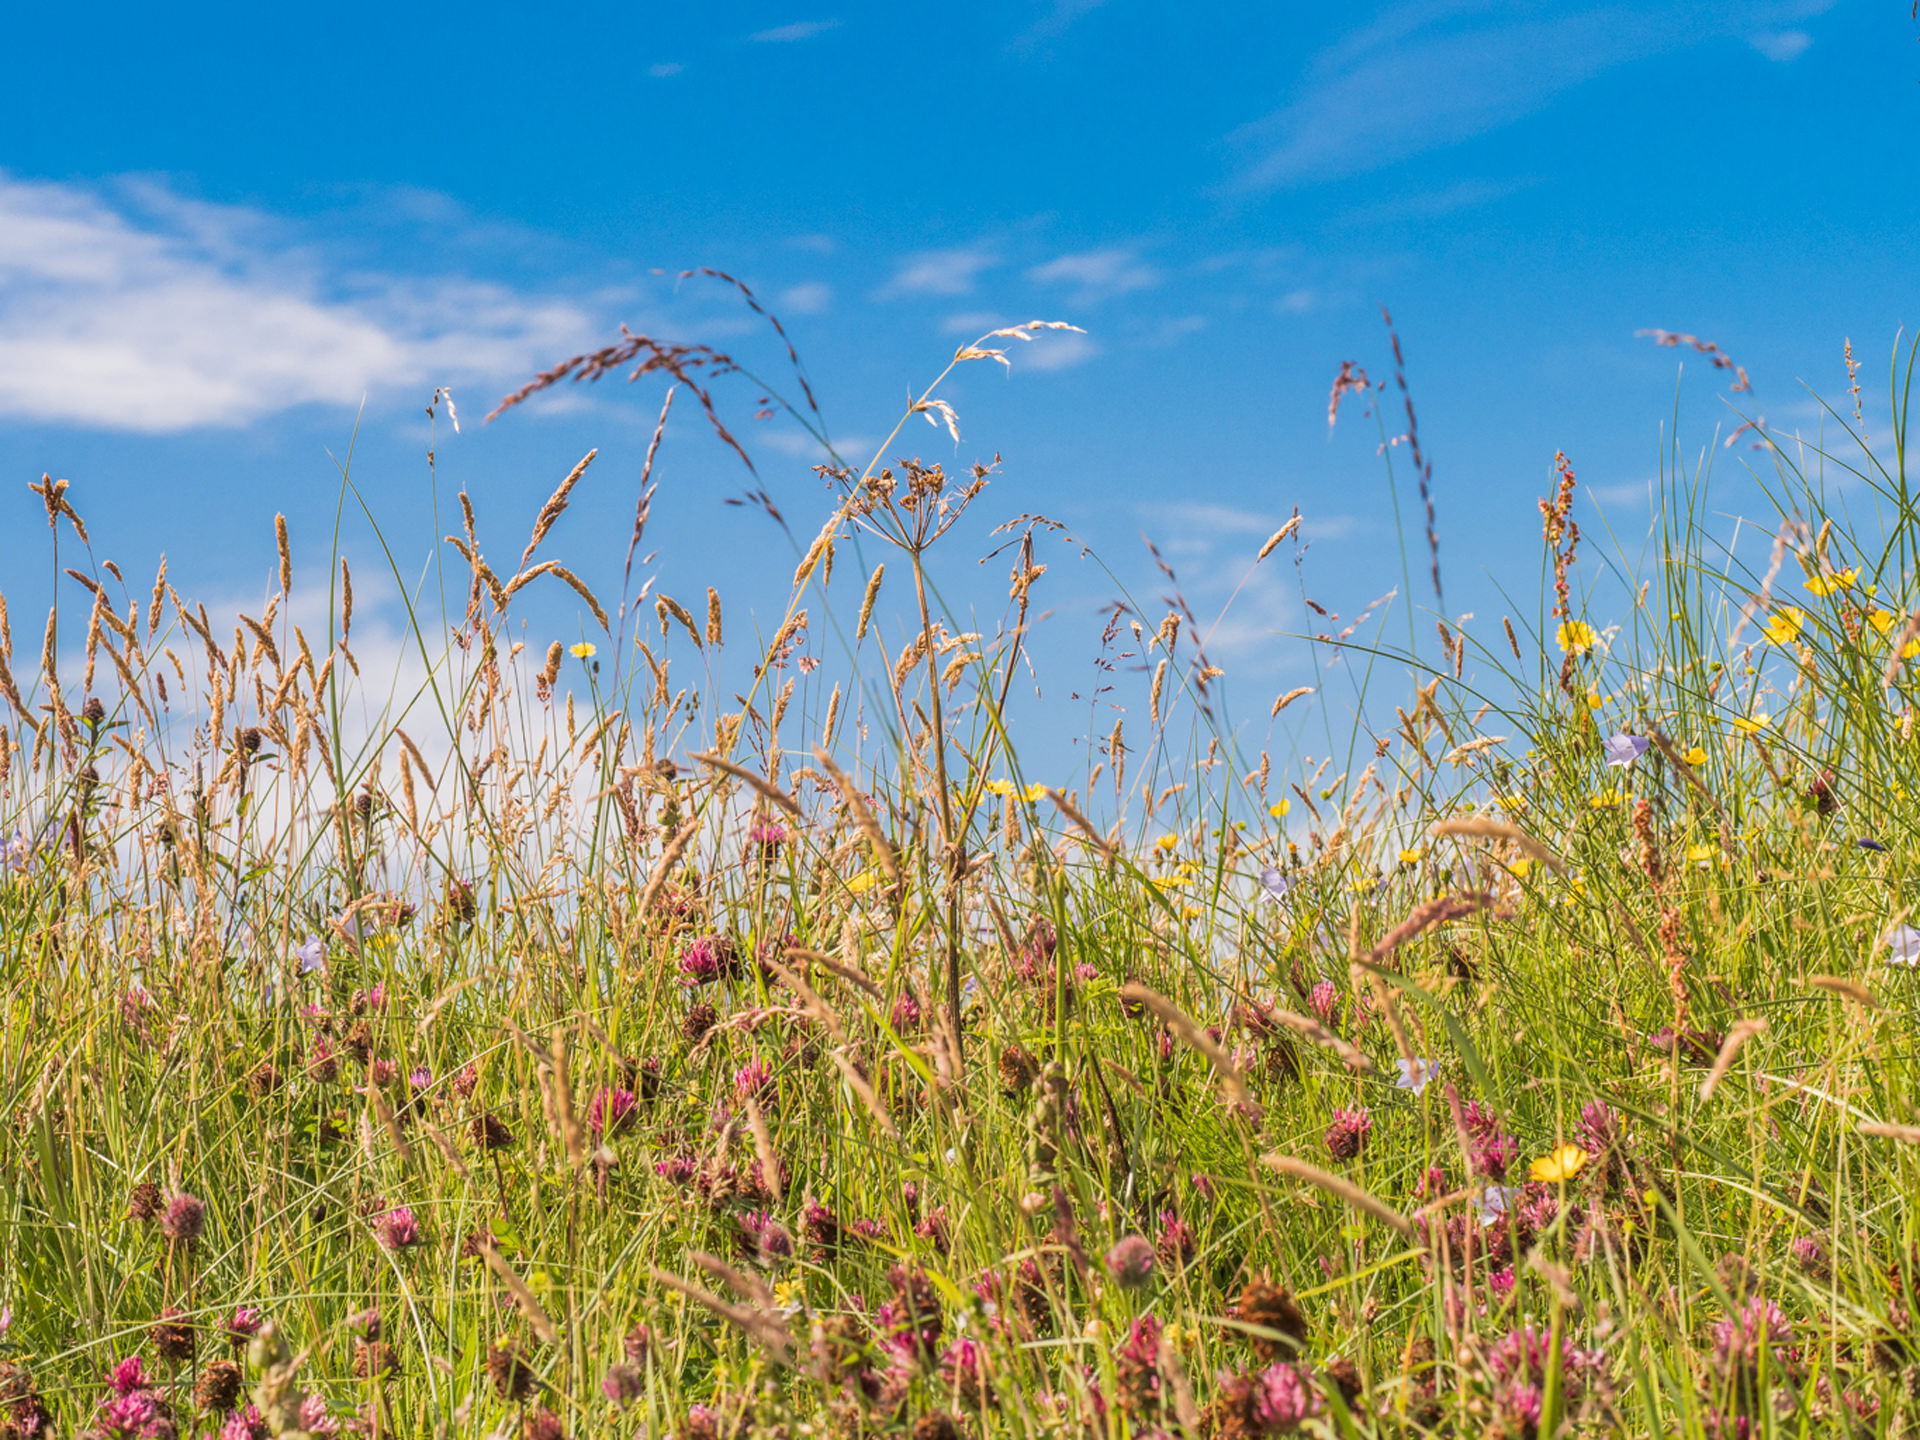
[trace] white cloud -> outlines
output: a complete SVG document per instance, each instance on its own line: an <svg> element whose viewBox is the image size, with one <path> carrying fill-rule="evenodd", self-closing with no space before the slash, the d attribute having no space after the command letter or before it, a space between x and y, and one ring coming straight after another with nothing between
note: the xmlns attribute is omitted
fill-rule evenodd
<svg viewBox="0 0 1920 1440"><path fill-rule="evenodd" d="M804 234L789 237L785 243L791 248L817 254L834 254L838 247L837 242L830 236L822 234Z"/></svg>
<svg viewBox="0 0 1920 1440"><path fill-rule="evenodd" d="M1616 66L1715 39L1745 36L1762 26L1819 15L1837 0L1633 0L1617 3L1542 8L1525 0L1405 0L1318 56L1293 102L1239 131L1234 138L1257 155L1243 179L1255 188L1307 183L1360 173L1493 130L1540 109L1558 95Z"/></svg>
<svg viewBox="0 0 1920 1440"><path fill-rule="evenodd" d="M1360 206L1339 217L1339 223L1357 226L1368 226L1388 222L1437 218L1444 215L1493 203L1541 183L1537 178L1502 180L1466 179L1436 190L1410 193Z"/></svg>
<svg viewBox="0 0 1920 1440"><path fill-rule="evenodd" d="M1768 32L1756 35L1750 41L1754 48L1770 60L1781 63L1789 63L1796 59L1812 45L1814 39L1806 31L1796 29L1782 31Z"/></svg>
<svg viewBox="0 0 1920 1440"><path fill-rule="evenodd" d="M1063 370L1076 367L1097 357L1101 352L1100 347L1086 335L1068 332L1040 332L1033 341L1010 352L1009 360L1014 367L1046 372Z"/></svg>
<svg viewBox="0 0 1920 1440"><path fill-rule="evenodd" d="M794 22L760 31L748 37L752 43L795 43L807 40L839 27L841 21L836 19Z"/></svg>
<svg viewBox="0 0 1920 1440"><path fill-rule="evenodd" d="M978 337L998 328L1005 328L1005 323L999 315L988 312L967 312L949 316L939 325L942 334Z"/></svg>
<svg viewBox="0 0 1920 1440"><path fill-rule="evenodd" d="M789 288L782 292L780 299L781 307L790 313L808 315L825 313L830 307L832 296L831 286L821 282L807 282Z"/></svg>
<svg viewBox="0 0 1920 1440"><path fill-rule="evenodd" d="M922 252L907 258L890 281L879 292L881 298L912 294L956 295L970 293L980 272L997 264L999 258L987 251L970 247Z"/></svg>
<svg viewBox="0 0 1920 1440"><path fill-rule="evenodd" d="M1084 304L1159 285L1163 277L1160 272L1139 258L1137 252L1126 248L1107 248L1070 254L1027 270L1027 278L1038 284L1077 287L1076 299Z"/></svg>
<svg viewBox="0 0 1920 1440"><path fill-rule="evenodd" d="M1318 300L1317 293L1310 288L1296 288L1285 293L1276 303L1277 310L1284 314L1303 314L1314 308Z"/></svg>
<svg viewBox="0 0 1920 1440"><path fill-rule="evenodd" d="M571 302L527 298L500 287L454 276L334 275L270 219L248 209L186 201L157 186L124 186L115 194L77 186L17 181L0 173L0 413L23 419L146 433L241 425L305 403L357 405L372 388L522 377L592 332L588 317Z"/></svg>
<svg viewBox="0 0 1920 1440"><path fill-rule="evenodd" d="M1054 0L1049 11L1012 43L1015 50L1030 48L1040 41L1060 37L1080 18L1102 7L1108 0Z"/></svg>
<svg viewBox="0 0 1920 1440"><path fill-rule="evenodd" d="M684 65L679 62L661 62L650 66L647 73L654 78L669 78L681 74L684 70Z"/></svg>
<svg viewBox="0 0 1920 1440"><path fill-rule="evenodd" d="M815 437L803 430L795 428L767 429L750 435L746 439L785 455L818 463L829 459L827 450ZM877 437L858 435L832 437L834 449L845 462L857 465L864 464L872 455L879 442Z"/></svg>

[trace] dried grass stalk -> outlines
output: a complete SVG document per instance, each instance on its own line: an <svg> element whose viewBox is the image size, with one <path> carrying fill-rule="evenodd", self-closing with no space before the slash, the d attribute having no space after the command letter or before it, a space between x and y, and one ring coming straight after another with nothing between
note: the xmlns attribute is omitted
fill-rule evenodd
<svg viewBox="0 0 1920 1440"><path fill-rule="evenodd" d="M699 828L697 820L689 820L669 839L652 871L639 903L640 912L645 915L667 882L673 867L679 860Z"/></svg>
<svg viewBox="0 0 1920 1440"><path fill-rule="evenodd" d="M828 1053L850 1088L862 1102L888 1137L896 1141L900 1139L899 1133L891 1117L870 1084L843 1052L836 1048Z"/></svg>
<svg viewBox="0 0 1920 1440"><path fill-rule="evenodd" d="M1256 558L1256 564L1264 560L1284 541L1297 530L1301 522L1301 518L1297 513L1264 543Z"/></svg>
<svg viewBox="0 0 1920 1440"><path fill-rule="evenodd" d="M1765 1019L1752 1018L1739 1021L1731 1027L1708 1074L1700 1086L1700 1097L1703 1102L1710 1099L1721 1081L1729 1070L1743 1045L1754 1036L1766 1033L1769 1027Z"/></svg>
<svg viewBox="0 0 1920 1440"><path fill-rule="evenodd" d="M856 825L868 841L880 866L897 893L902 884L902 874L893 848L865 800L851 780L838 766L824 748L815 748L814 755L836 787Z"/></svg>
<svg viewBox="0 0 1920 1440"><path fill-rule="evenodd" d="M1183 1043L1205 1056L1214 1067L1230 1103L1255 1115L1261 1110L1246 1087L1243 1075L1222 1047L1195 1021L1170 1000L1136 981L1121 986L1120 995L1123 1001L1145 1005Z"/></svg>
<svg viewBox="0 0 1920 1440"><path fill-rule="evenodd" d="M1869 987L1862 983L1848 978L1821 974L1806 976L1803 983L1810 987L1821 989L1840 996L1866 1008L1877 1010L1885 1007Z"/></svg>
<svg viewBox="0 0 1920 1440"><path fill-rule="evenodd" d="M1302 686L1293 689L1277 698L1270 714L1270 719L1274 718L1296 700L1306 695L1313 693L1314 687Z"/></svg>
<svg viewBox="0 0 1920 1440"><path fill-rule="evenodd" d="M570 492L597 455L597 449L592 449L581 459L544 504L537 516L529 542L515 570L523 570L535 551L568 506Z"/></svg>
<svg viewBox="0 0 1920 1440"><path fill-rule="evenodd" d="M1065 818L1075 826L1098 852L1104 861L1111 863L1118 857L1115 847L1061 791L1049 787L1047 792L1048 797Z"/></svg>
<svg viewBox="0 0 1920 1440"><path fill-rule="evenodd" d="M493 1246L482 1229L476 1243L481 1256L518 1302L530 1326L543 1343L554 1345L560 1344L560 1331L530 1288Z"/></svg>
<svg viewBox="0 0 1920 1440"><path fill-rule="evenodd" d="M798 819L804 819L804 812L795 800L768 780L749 769L709 752L689 752L688 758L709 766L746 784L762 796Z"/></svg>
<svg viewBox="0 0 1920 1440"><path fill-rule="evenodd" d="M1390 1227L1410 1241L1420 1241L1420 1230L1412 1219L1346 1179L1296 1157L1272 1153L1262 1157L1262 1163L1282 1173L1307 1182L1340 1199L1352 1207Z"/></svg>
<svg viewBox="0 0 1920 1440"><path fill-rule="evenodd" d="M1376 1067L1365 1053L1315 1020L1287 1010L1275 1010L1271 1017L1311 1042L1335 1052L1356 1073L1375 1073Z"/></svg>
<svg viewBox="0 0 1920 1440"><path fill-rule="evenodd" d="M1430 832L1434 837L1461 836L1502 840L1512 843L1530 858L1546 865L1557 873L1565 873L1567 866L1561 858L1541 842L1512 824L1482 816L1453 817L1438 822Z"/></svg>

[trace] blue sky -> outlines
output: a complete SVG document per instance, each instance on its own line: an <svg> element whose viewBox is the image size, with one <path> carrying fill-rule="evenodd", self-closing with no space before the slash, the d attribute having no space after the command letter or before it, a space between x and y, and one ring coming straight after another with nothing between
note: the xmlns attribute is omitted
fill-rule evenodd
<svg viewBox="0 0 1920 1440"><path fill-rule="evenodd" d="M739 274L789 326L835 435L862 459L960 340L999 323L1057 317L1084 327L956 377L962 445L916 427L896 450L950 462L1002 454L1003 474L941 574L953 601L997 613L1004 566L977 568L987 522L1034 510L1061 520L1105 565L1062 543L1050 557L1042 685L1086 698L1100 605L1124 582L1157 618L1150 535L1209 621L1236 588L1259 541L1297 505L1307 517L1306 593L1347 616L1402 579L1377 430L1350 411L1328 436L1327 390L1344 359L1391 374L1380 304L1393 307L1433 474L1449 610L1489 615L1538 576L1538 497L1562 448L1618 528L1640 533L1681 356L1633 335L1657 326L1712 338L1752 374L1750 397L1695 360L1678 387L1682 434L1695 449L1730 424L1725 399L1765 414L1777 433L1819 424L1803 384L1839 397L1847 336L1881 388L1896 329L1911 322L1920 225L1920 28L1893 0L1531 4L1475 0L1327 7L992 0L967 6L510 7L33 7L12 18L14 70L0 97L0 474L0 583L20 615L45 602L48 552L23 485L45 471L70 478L100 555L146 574L162 549L183 591L240 600L269 587L272 514L288 513L303 566L324 561L344 452L411 575L434 539L424 406L438 384L453 387L464 432L437 436L441 507L468 488L494 551L516 555L538 503L588 446L602 454L550 546L604 589L616 583L657 388L568 389L480 427L489 405L534 370L631 327L726 348L772 378L780 351L718 286L674 278L700 264ZM775 525L724 504L744 478L682 406L659 465L658 587L775 614L793 551ZM1271 561L1242 588L1214 637L1245 714L1263 717L1274 690L1314 681L1295 574ZM788 421L753 421L753 390L721 391L777 501L804 537L825 511L808 444ZM529 610L529 639L578 632L563 591ZM364 575L378 552L358 522L343 541Z"/></svg>

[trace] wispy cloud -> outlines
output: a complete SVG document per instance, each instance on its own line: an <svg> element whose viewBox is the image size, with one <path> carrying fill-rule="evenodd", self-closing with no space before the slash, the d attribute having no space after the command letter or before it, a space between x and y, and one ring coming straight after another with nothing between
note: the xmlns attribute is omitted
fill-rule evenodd
<svg viewBox="0 0 1920 1440"><path fill-rule="evenodd" d="M1766 32L1753 36L1750 43L1765 57L1779 63L1790 63L1806 51L1813 42L1813 37L1804 30L1790 30Z"/></svg>
<svg viewBox="0 0 1920 1440"><path fill-rule="evenodd" d="M832 293L831 285L821 282L808 282L793 286L783 291L780 297L781 308L790 313L805 315L823 314L831 307Z"/></svg>
<svg viewBox="0 0 1920 1440"><path fill-rule="evenodd" d="M503 287L458 277L333 273L298 237L256 211L188 202L154 185L109 190L18 181L0 174L0 413L29 420L152 434L242 425L306 403L357 405L372 388L518 377L593 332L586 313L569 301L530 299Z"/></svg>
<svg viewBox="0 0 1920 1440"><path fill-rule="evenodd" d="M956 248L924 252L908 257L878 294L882 298L919 294L936 295L959 295L971 292L979 273L998 264L998 257L986 250L970 248Z"/></svg>
<svg viewBox="0 0 1920 1440"><path fill-rule="evenodd" d="M752 43L767 44L797 43L811 39L839 27L841 22L838 18L795 22L771 28L754 33L749 38Z"/></svg>
<svg viewBox="0 0 1920 1440"><path fill-rule="evenodd" d="M1017 368L1046 372L1059 371L1077 367L1096 358L1102 352L1098 344L1084 334L1065 332L1042 332L1029 343L1015 346L1009 351L1009 361Z"/></svg>
<svg viewBox="0 0 1920 1440"><path fill-rule="evenodd" d="M1243 181L1259 188L1315 182L1360 173L1487 132L1539 110L1557 96L1616 66L1714 39L1764 35L1783 23L1821 14L1837 0L1668 0L1542 7L1523 0L1415 0L1395 6L1317 57L1291 103L1239 131L1234 138L1253 155Z"/></svg>
<svg viewBox="0 0 1920 1440"><path fill-rule="evenodd" d="M1065 255L1027 271L1027 277L1038 284L1076 287L1076 299L1084 304L1159 285L1163 277L1159 271L1141 259L1135 250L1127 248L1109 248Z"/></svg>
<svg viewBox="0 0 1920 1440"><path fill-rule="evenodd" d="M1065 33L1080 19L1105 5L1108 0L1053 0L1048 11L1014 41L1011 48L1018 50L1029 49L1046 40L1057 38Z"/></svg>
<svg viewBox="0 0 1920 1440"><path fill-rule="evenodd" d="M1356 207L1339 217L1338 223L1362 227L1414 220L1429 220L1495 203L1541 183L1537 177L1502 180L1467 179L1436 189L1408 193Z"/></svg>

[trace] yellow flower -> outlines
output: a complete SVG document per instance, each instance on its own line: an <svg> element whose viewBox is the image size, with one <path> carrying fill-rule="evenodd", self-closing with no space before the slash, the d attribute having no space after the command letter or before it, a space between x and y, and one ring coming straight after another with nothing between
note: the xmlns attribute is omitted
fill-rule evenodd
<svg viewBox="0 0 1920 1440"><path fill-rule="evenodd" d="M1619 791L1610 788L1600 792L1593 797L1590 803L1593 809L1615 808L1621 805L1623 797Z"/></svg>
<svg viewBox="0 0 1920 1440"><path fill-rule="evenodd" d="M1192 883L1191 876L1182 874L1172 875L1154 878L1152 882L1156 888L1164 891L1169 889L1184 888L1189 887Z"/></svg>
<svg viewBox="0 0 1920 1440"><path fill-rule="evenodd" d="M1590 709L1596 710L1602 707L1605 702L1603 697L1599 692L1595 691L1588 694L1587 703Z"/></svg>
<svg viewBox="0 0 1920 1440"><path fill-rule="evenodd" d="M1584 621L1571 620L1561 624L1556 633L1556 640L1563 652L1574 654L1585 654L1599 643L1599 634Z"/></svg>
<svg viewBox="0 0 1920 1440"><path fill-rule="evenodd" d="M1154 848L1163 852L1170 852L1176 849L1180 843L1178 835L1168 834L1158 838L1154 843Z"/></svg>
<svg viewBox="0 0 1920 1440"><path fill-rule="evenodd" d="M1883 637L1890 635L1894 628L1897 618L1892 612L1880 607L1873 607L1868 610L1866 618L1875 630Z"/></svg>
<svg viewBox="0 0 1920 1440"><path fill-rule="evenodd" d="M590 658L596 654L596 646L590 642L580 642L570 647L570 652L575 658L584 659Z"/></svg>
<svg viewBox="0 0 1920 1440"><path fill-rule="evenodd" d="M1285 818L1290 811L1290 800L1284 798L1268 807L1268 812L1271 817L1277 819Z"/></svg>
<svg viewBox="0 0 1920 1440"><path fill-rule="evenodd" d="M1708 754L1704 747L1696 745L1686 752L1683 758L1689 767L1697 767L1705 765L1708 760Z"/></svg>
<svg viewBox="0 0 1920 1440"><path fill-rule="evenodd" d="M1527 807L1527 798L1521 794L1502 795L1497 794L1493 796L1494 802L1507 812L1511 813L1523 810Z"/></svg>
<svg viewBox="0 0 1920 1440"><path fill-rule="evenodd" d="M1771 723L1770 716L1762 712L1749 717L1734 717L1731 723L1736 732L1749 735L1758 733L1766 729Z"/></svg>
<svg viewBox="0 0 1920 1440"><path fill-rule="evenodd" d="M847 882L847 889L854 894L862 894L883 883L885 877L883 871L871 870L850 878Z"/></svg>
<svg viewBox="0 0 1920 1440"><path fill-rule="evenodd" d="M999 796L1017 798L1027 803L1034 803L1044 798L1047 793L1047 786L1036 784L1020 789L1007 780L994 780L986 783L984 788L989 792Z"/></svg>
<svg viewBox="0 0 1920 1440"><path fill-rule="evenodd" d="M1688 846L1685 854L1689 863L1700 865L1704 868L1710 866L1719 851L1715 844L1706 843Z"/></svg>
<svg viewBox="0 0 1920 1440"><path fill-rule="evenodd" d="M1201 918L1205 913L1203 908L1189 904L1181 906L1181 914L1183 919L1191 920Z"/></svg>
<svg viewBox="0 0 1920 1440"><path fill-rule="evenodd" d="M1817 597L1824 597L1852 587L1857 580L1857 568L1850 568L1842 571L1809 577L1804 583L1804 588Z"/></svg>
<svg viewBox="0 0 1920 1440"><path fill-rule="evenodd" d="M1805 621L1805 612L1793 606L1783 606L1768 619L1763 632L1768 640L1777 645L1787 645L1798 639Z"/></svg>
<svg viewBox="0 0 1920 1440"><path fill-rule="evenodd" d="M1528 877L1533 862L1528 859L1520 859L1513 862L1507 867L1509 871L1516 879L1524 880Z"/></svg>
<svg viewBox="0 0 1920 1440"><path fill-rule="evenodd" d="M1562 1144L1544 1156L1533 1161L1529 1169L1530 1178L1539 1183L1560 1183L1571 1179L1583 1169L1589 1158L1588 1153L1576 1145Z"/></svg>
<svg viewBox="0 0 1920 1440"><path fill-rule="evenodd" d="M1410 866L1418 863L1422 856L1422 852L1417 848L1406 848L1399 851L1398 857L1401 864Z"/></svg>

